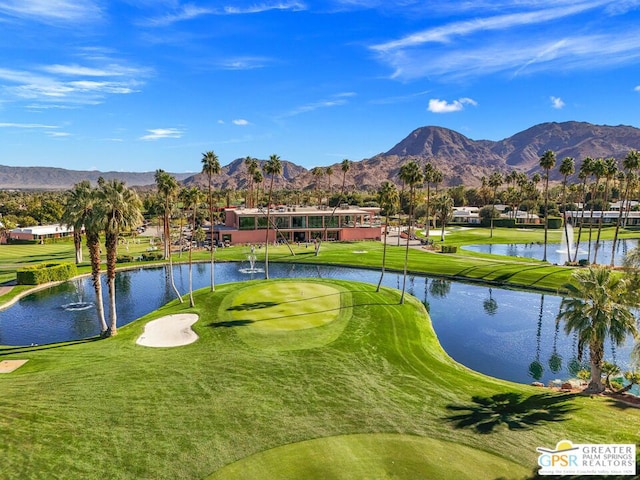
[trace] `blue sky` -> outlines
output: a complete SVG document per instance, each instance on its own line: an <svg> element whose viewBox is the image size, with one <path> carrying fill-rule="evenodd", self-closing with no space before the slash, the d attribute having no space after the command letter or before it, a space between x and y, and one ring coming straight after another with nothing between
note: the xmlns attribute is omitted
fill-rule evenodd
<svg viewBox="0 0 640 480"><path fill-rule="evenodd" d="M417 127L433 125L451 128L473 139L500 140L541 122L577 120L599 124L640 126L640 0L517 0L513 1L337 0L316 1L298 0L212 1L193 0L0 0L0 165L53 166L76 169L150 171L160 168L176 172L199 171L203 151L214 150L224 166L239 157L267 158L271 153L308 168L334 164L346 158L356 161L389 150Z"/></svg>

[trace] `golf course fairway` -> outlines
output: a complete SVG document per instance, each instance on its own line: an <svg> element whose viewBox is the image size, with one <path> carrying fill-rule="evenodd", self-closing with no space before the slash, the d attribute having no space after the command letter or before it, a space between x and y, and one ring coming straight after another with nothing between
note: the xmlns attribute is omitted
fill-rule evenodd
<svg viewBox="0 0 640 480"><path fill-rule="evenodd" d="M195 308L176 300L124 327L112 338L27 347L0 347L0 360L29 360L18 369L0 376L0 477L8 479L60 478L89 480L118 479L334 479L339 480L472 478L521 480L532 476L537 464L537 447L551 448L564 439L577 443L635 443L640 436L640 410L616 403L612 398L552 393L548 390L499 380L474 372L452 360L439 344L424 305L410 294L403 305L397 290L352 281L319 279L259 280L217 285L214 293L208 287L194 293ZM180 313L199 316L192 328L199 338L194 343L172 348L151 348L135 344L149 321Z"/></svg>

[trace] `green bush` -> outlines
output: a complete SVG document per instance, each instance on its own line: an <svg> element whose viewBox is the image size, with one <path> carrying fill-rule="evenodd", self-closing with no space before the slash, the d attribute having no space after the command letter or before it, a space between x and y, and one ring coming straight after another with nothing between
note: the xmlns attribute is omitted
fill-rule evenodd
<svg viewBox="0 0 640 480"><path fill-rule="evenodd" d="M77 275L77 269L75 264L69 263L64 263L60 264L43 264L26 267L16 270L17 284L22 285L38 285L50 282L65 281Z"/></svg>
<svg viewBox="0 0 640 480"><path fill-rule="evenodd" d="M494 227L509 228L516 228L516 220L512 218L494 218L493 223ZM482 218L481 225L488 228L491 224L490 218Z"/></svg>
<svg viewBox="0 0 640 480"><path fill-rule="evenodd" d="M151 252L143 252L141 256L143 261L155 261L163 259L163 253L161 252L157 252L153 251Z"/></svg>
<svg viewBox="0 0 640 480"><path fill-rule="evenodd" d="M578 261L578 265L582 267L588 266L589 264L589 263L588 259L579 259Z"/></svg>
<svg viewBox="0 0 640 480"><path fill-rule="evenodd" d="M449 245L441 245L441 253L457 253L457 246Z"/></svg>
<svg viewBox="0 0 640 480"><path fill-rule="evenodd" d="M116 259L116 262L119 263L129 263L134 261L134 257L131 255L118 255Z"/></svg>
<svg viewBox="0 0 640 480"><path fill-rule="evenodd" d="M558 217L551 217L551 215L548 219L548 228L551 229L558 229L562 228L563 224L562 218Z"/></svg>

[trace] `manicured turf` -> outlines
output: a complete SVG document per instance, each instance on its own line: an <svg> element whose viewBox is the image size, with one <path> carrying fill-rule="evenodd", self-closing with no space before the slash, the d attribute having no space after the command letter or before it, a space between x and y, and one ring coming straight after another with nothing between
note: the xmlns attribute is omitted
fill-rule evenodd
<svg viewBox="0 0 640 480"><path fill-rule="evenodd" d="M440 347L422 304L414 298L399 306L399 292L388 289L376 294L374 286L355 282L320 280L280 280L218 285L214 294L205 289L196 293L194 310L174 302L120 330L118 337L105 340L20 349L0 349L1 359L30 359L21 369L0 376L0 454L3 479L53 478L71 479L142 478L200 479L215 474L216 479L237 478L238 466L245 462L247 472L259 472L243 478L279 478L267 469L281 466L284 474L299 474L299 478L317 478L322 458L306 463L295 460L296 452L312 452L316 440L322 455L337 453L327 478L356 479L359 470L366 479L383 470L379 478L400 478L412 471L423 472L426 478L442 479L442 465L456 465L475 478L521 478L521 473L535 469L538 446L552 447L565 438L577 443L631 443L640 438L640 412L605 399L552 394L543 390L489 378L469 370L450 359ZM350 315L341 334L328 344L322 329L341 320L305 329L288 328L265 332L260 346L246 341L244 330L252 327L261 308L228 310L234 306L267 305L275 291L286 292L277 300L298 302L303 296L340 290L340 309ZM196 312L200 319L193 327L200 340L180 348L147 348L134 344L147 321L165 314ZM296 344L298 332L317 332L323 341L284 351L282 345ZM295 287L302 284L307 294L295 294ZM243 311L243 318L231 318L230 312ZM509 467L513 462L521 467L516 472ZM393 463L396 452L401 463ZM320 312L303 312L312 317Z"/></svg>

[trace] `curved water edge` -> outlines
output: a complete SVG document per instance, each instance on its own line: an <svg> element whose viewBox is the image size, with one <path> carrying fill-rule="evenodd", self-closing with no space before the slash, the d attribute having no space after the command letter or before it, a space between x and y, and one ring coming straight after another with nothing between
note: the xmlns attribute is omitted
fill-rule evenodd
<svg viewBox="0 0 640 480"><path fill-rule="evenodd" d="M453 359L470 368L491 376L521 383L529 383L535 380L547 383L553 380L570 378L581 365L576 360L577 340L567 336L555 323L561 300L560 296L463 283L443 278L410 275L407 281L407 291L422 301L429 309L435 331L442 346ZM0 313L0 345L23 345L53 343L80 339L96 335L99 330L94 309L67 311L63 306L77 301L81 292L84 302L95 302L90 278L84 277L32 293ZM123 326L175 299L169 280L167 265L160 267L131 269L118 272L116 280L119 326ZM274 278L332 278L377 283L381 272L374 270L328 266L272 263L269 274ZM263 278L261 274L240 273L241 263L221 263L216 265L216 284ZM623 348L606 347L606 359L617 363L624 369L628 369L632 342L630 338ZM210 285L209 263L193 264L194 290ZM175 282L182 293L187 293L188 265L175 265L174 271ZM400 290L402 283L402 274L386 273L383 285Z"/></svg>

